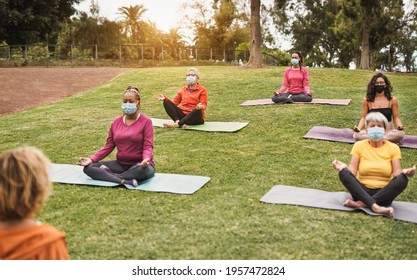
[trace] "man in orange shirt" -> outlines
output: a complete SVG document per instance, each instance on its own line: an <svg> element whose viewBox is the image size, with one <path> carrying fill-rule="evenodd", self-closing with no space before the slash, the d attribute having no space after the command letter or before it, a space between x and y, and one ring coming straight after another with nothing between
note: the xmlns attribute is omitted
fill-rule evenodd
<svg viewBox="0 0 417 280"><path fill-rule="evenodd" d="M174 124L164 124L164 128L183 128L187 125L193 125L204 124L205 118L205 110L207 107L208 97L208 93L206 88L199 84L200 72L195 68L190 68L187 70L186 79L187 85L182 88L172 100L161 94L157 96L158 100L162 101L166 112L174 122Z"/></svg>
<svg viewBox="0 0 417 280"><path fill-rule="evenodd" d="M44 156L42 152L34 148L26 147L22 147L6 152L0 155L0 260L65 260L69 259L65 238L64 234L49 225L41 223L35 219L35 216L40 210L52 184L48 177L48 170L49 160Z"/></svg>

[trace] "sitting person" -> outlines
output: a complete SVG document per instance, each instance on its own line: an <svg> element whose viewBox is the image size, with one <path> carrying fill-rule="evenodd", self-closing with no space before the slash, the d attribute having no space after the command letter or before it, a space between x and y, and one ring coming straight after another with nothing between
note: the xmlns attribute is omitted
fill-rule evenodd
<svg viewBox="0 0 417 280"><path fill-rule="evenodd" d="M123 94L123 99L122 108L124 115L117 117L112 123L108 135L106 143L97 153L90 158L82 157L79 160L79 164L84 166L84 173L94 179L113 182L121 184L127 184L136 187L138 186L138 182L153 177L155 173L153 160L154 132L151 119L144 115L139 113L140 103L140 94L138 88L129 86ZM112 152L117 147L116 160L99 162Z"/></svg>
<svg viewBox="0 0 417 280"><path fill-rule="evenodd" d="M49 193L52 184L48 176L49 165L49 161L42 152L37 149L29 147L21 147L3 153L0 157L0 259L5 260L68 260L69 257L64 233L47 224L43 224L34 218L41 209L43 204Z"/></svg>
<svg viewBox="0 0 417 280"><path fill-rule="evenodd" d="M400 148L395 144L384 139L384 135L388 125L388 122L384 115L378 112L372 112L367 115L365 119L365 124L369 139L359 141L354 144L351 153L352 157L349 166L335 159L332 164L334 169L338 170L340 180L350 193L353 199L347 199L343 205L353 208L361 208L368 207L374 212L390 217L394 217L394 209L390 206L393 201L406 187L408 183L408 176L412 176L415 174L416 166L402 170L400 162L401 157Z"/></svg>
<svg viewBox="0 0 417 280"><path fill-rule="evenodd" d="M369 138L365 130L361 130L364 125L366 115L370 112L380 112L387 118L388 122L387 130L384 136L384 139L396 143L400 143L403 138L404 138L405 134L403 130L404 128L399 117L398 108L398 101L395 97L391 95L393 88L387 77L381 73L379 73L373 76L367 88L367 94L362 104L362 116L358 125L355 125L353 138L357 141ZM391 120L393 120L395 124L395 130Z"/></svg>
<svg viewBox="0 0 417 280"><path fill-rule="evenodd" d="M303 102L312 102L312 96L309 85L308 72L306 67L302 67L303 58L300 52L292 52L291 59L292 67L287 68L284 75L284 81L282 86L279 90L274 92L274 96L272 97L272 101L276 103L282 103ZM287 93L285 91L288 89Z"/></svg>
<svg viewBox="0 0 417 280"><path fill-rule="evenodd" d="M169 116L174 122L174 124L164 124L164 128L185 128L186 125L193 125L204 124L205 120L205 111L207 107L208 97L208 93L206 88L199 84L200 72L195 68L189 68L186 75L186 79L187 85L182 88L172 100L161 94L157 95L157 99L164 102L163 103L165 110Z"/></svg>

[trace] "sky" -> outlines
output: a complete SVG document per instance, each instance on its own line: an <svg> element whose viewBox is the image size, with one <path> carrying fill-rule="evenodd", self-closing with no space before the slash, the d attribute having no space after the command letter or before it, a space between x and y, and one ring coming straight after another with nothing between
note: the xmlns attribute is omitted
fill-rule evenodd
<svg viewBox="0 0 417 280"><path fill-rule="evenodd" d="M170 28L173 28L178 26L182 16L180 11L181 5L188 0L96 0L100 9L100 16L105 17L110 20L117 20L121 19L121 15L118 12L118 8L124 6L128 7L138 5L143 5L148 10L143 15L145 22L149 20L156 23L157 28L163 31L168 32ZM80 4L75 6L76 10L84 11L89 13L89 8L91 4L91 0L85 0Z"/></svg>
<svg viewBox="0 0 417 280"><path fill-rule="evenodd" d="M120 14L118 14L118 9L123 6L128 7L138 5L143 5L147 10L143 15L143 20L148 21L155 22L158 29L168 33L170 29L179 26L184 15L184 13L181 8L183 4L187 2L187 0L93 0L97 2L100 9L99 15L108 19L116 21L122 18ZM90 14L89 10L91 5L91 0L84 0L81 4L74 6L77 10L86 12ZM193 31L188 32L181 27L181 33L187 38L193 37ZM281 41L280 45L287 49L290 45L290 42ZM273 0L262 0L262 3L267 4L272 3ZM213 0L203 0L203 2L210 4Z"/></svg>

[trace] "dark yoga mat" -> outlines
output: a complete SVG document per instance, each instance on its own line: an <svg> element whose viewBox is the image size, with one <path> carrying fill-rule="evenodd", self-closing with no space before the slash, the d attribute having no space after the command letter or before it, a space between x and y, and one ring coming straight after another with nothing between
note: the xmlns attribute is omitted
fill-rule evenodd
<svg viewBox="0 0 417 280"><path fill-rule="evenodd" d="M154 177L140 182L138 187L131 186L126 184L125 187L132 190L138 190L158 192L165 192L179 194L193 194L205 185L210 179L210 177L202 176L188 175L174 174L156 173ZM67 164L52 164L52 169L51 180L54 182L68 184L90 186L113 187L119 186L119 184L111 182L95 180L83 173L83 166Z"/></svg>
<svg viewBox="0 0 417 280"><path fill-rule="evenodd" d="M321 190L282 185L278 185L271 188L259 201L266 203L279 204L295 205L312 207L332 210L351 211L360 210L372 216L381 216L373 212L370 209L366 208L355 209L343 206L344 201L349 198L352 199L351 195L347 192L330 192ZM413 223L417 223L417 203L398 201L394 201L391 206L394 208L394 219Z"/></svg>
<svg viewBox="0 0 417 280"><path fill-rule="evenodd" d="M351 99L314 99L310 102L302 102L284 103L281 104L314 104L333 105L340 105L344 106L348 105L351 101ZM272 101L271 98L267 99L249 100L240 104L240 106L249 106L268 105L272 105L277 104Z"/></svg>
<svg viewBox="0 0 417 280"><path fill-rule="evenodd" d="M304 137L305 138L324 140L339 142L350 143L354 143L355 141L353 137L353 133L354 133L353 129L347 128L335 128L323 126L315 126L310 129ZM406 135L401 142L399 146L405 148L412 148L417 149L417 136Z"/></svg>

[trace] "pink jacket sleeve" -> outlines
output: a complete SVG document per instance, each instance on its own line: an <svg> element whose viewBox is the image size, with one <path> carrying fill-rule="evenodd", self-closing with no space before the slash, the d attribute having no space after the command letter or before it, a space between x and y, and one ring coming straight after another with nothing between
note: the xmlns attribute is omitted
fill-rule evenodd
<svg viewBox="0 0 417 280"><path fill-rule="evenodd" d="M287 77L288 75L287 74L290 69L291 68L287 68L284 74L284 78L283 83L281 87L278 92L279 94L280 92L280 94L285 92L288 87L289 83L288 82L288 77Z"/></svg>
<svg viewBox="0 0 417 280"><path fill-rule="evenodd" d="M109 155L114 149L115 147L115 143L113 139L113 131L111 126L108 133L107 141L106 139L106 144L94 155L91 158L93 162L97 162L103 159Z"/></svg>
<svg viewBox="0 0 417 280"><path fill-rule="evenodd" d="M304 75L303 81L304 93L311 95L309 84L308 71L306 67L304 67L303 66L302 71Z"/></svg>
<svg viewBox="0 0 417 280"><path fill-rule="evenodd" d="M153 157L154 137L154 131L152 123L153 122L149 119L146 123L144 127L144 133L142 158L145 159L150 159L153 163Z"/></svg>

